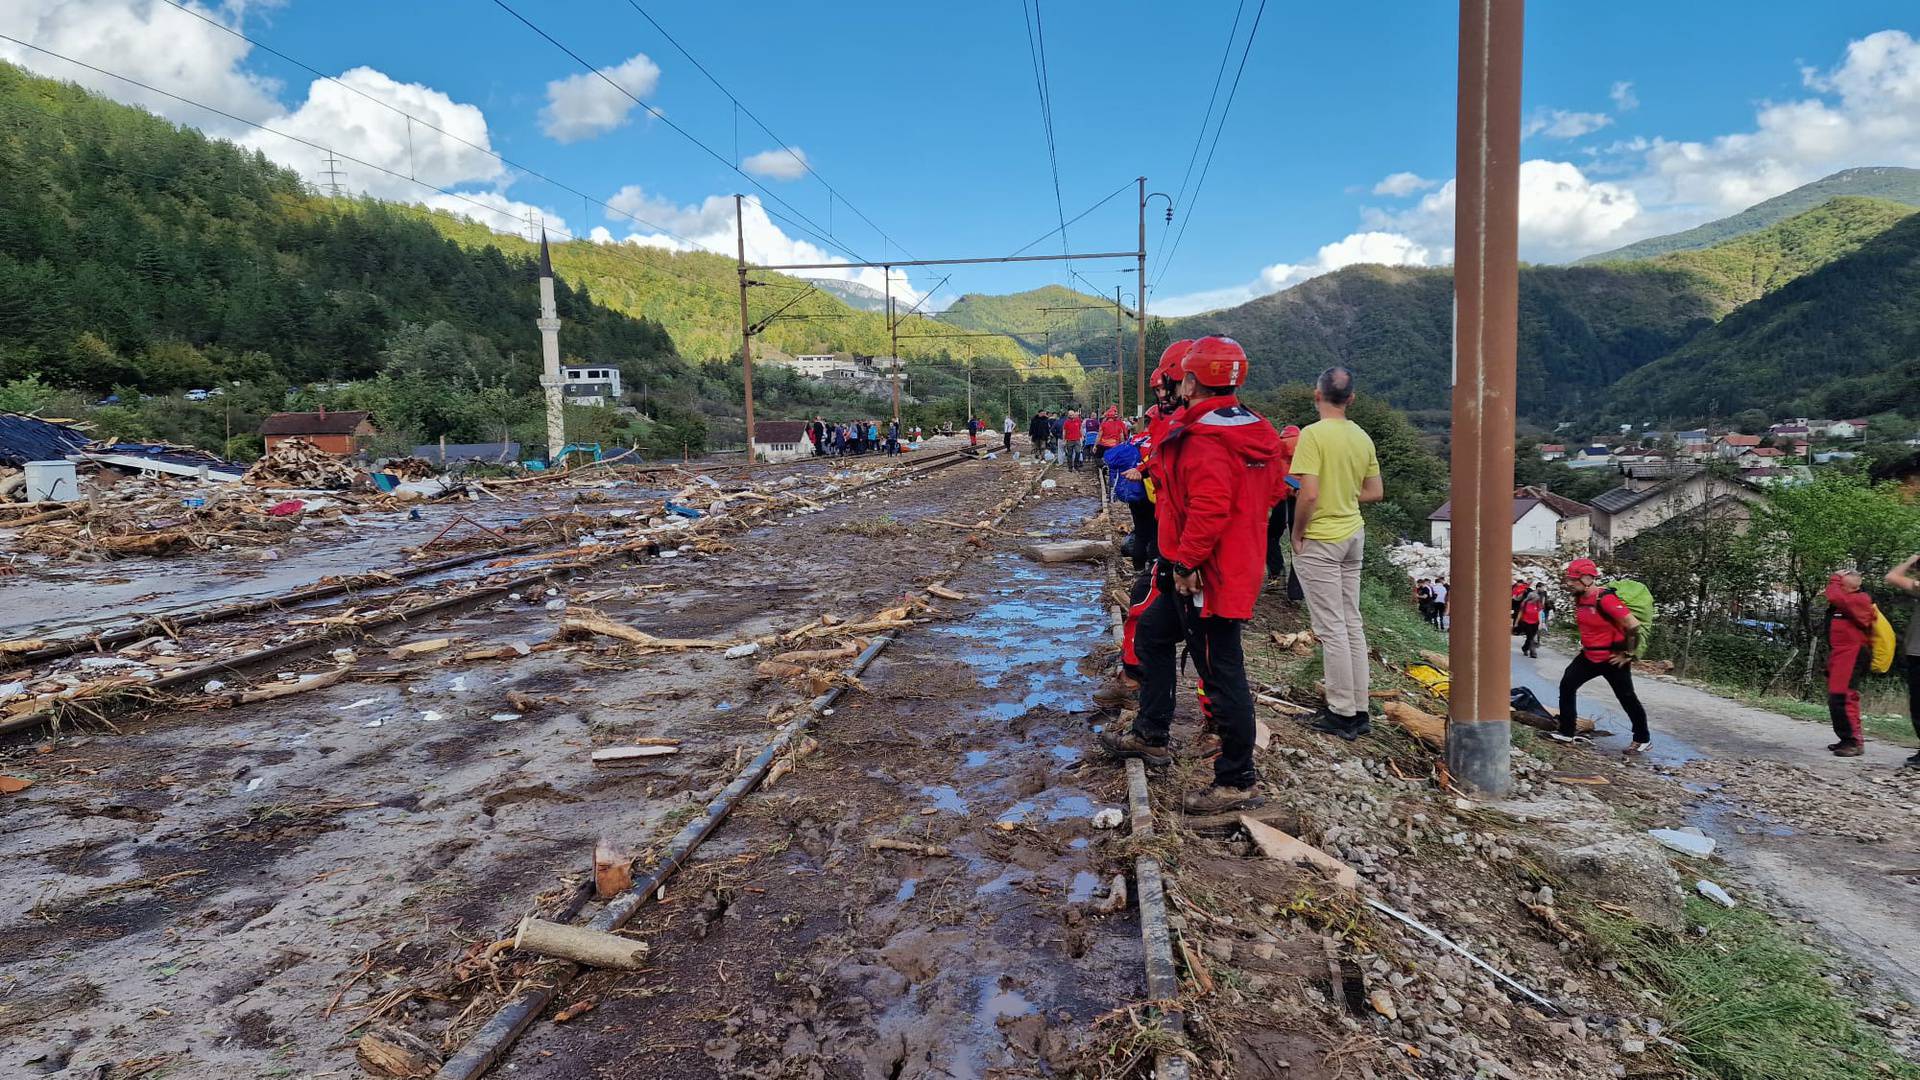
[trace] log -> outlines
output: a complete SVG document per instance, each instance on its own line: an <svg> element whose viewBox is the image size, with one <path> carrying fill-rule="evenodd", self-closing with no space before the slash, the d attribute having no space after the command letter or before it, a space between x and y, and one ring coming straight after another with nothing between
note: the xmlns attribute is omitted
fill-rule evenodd
<svg viewBox="0 0 1920 1080"><path fill-rule="evenodd" d="M630 764L657 757L669 756L678 753L678 744L664 745L633 745L596 749L591 752L591 762L596 766L606 766Z"/></svg>
<svg viewBox="0 0 1920 1080"><path fill-rule="evenodd" d="M324 688L341 682L350 671L350 667L342 666L313 677L271 685L260 689L238 692L227 696L228 703L235 706L259 702Z"/></svg>
<svg viewBox="0 0 1920 1080"><path fill-rule="evenodd" d="M35 651L45 647L49 643L43 639L31 638L0 641L0 654L5 654Z"/></svg>
<svg viewBox="0 0 1920 1080"><path fill-rule="evenodd" d="M571 638L586 637L596 635L608 636L645 647L677 650L725 648L731 643L706 639L670 639L657 637L635 628L588 613L567 617L563 622L561 636Z"/></svg>
<svg viewBox="0 0 1920 1080"><path fill-rule="evenodd" d="M851 641L831 649L795 650L777 654L772 658L772 662L795 664L809 664L841 659L849 659L857 655L865 647L864 643Z"/></svg>
<svg viewBox="0 0 1920 1080"><path fill-rule="evenodd" d="M1330 872L1336 885L1348 889L1358 888L1358 873L1345 863L1290 835L1243 814L1239 821L1256 846L1267 858L1284 862L1309 864Z"/></svg>
<svg viewBox="0 0 1920 1080"><path fill-rule="evenodd" d="M1255 698L1258 702L1280 711L1296 715L1311 715L1315 710L1269 695L1255 693Z"/></svg>
<svg viewBox="0 0 1920 1080"><path fill-rule="evenodd" d="M1553 719L1522 710L1511 710L1511 718L1513 722L1539 730L1551 732L1557 730L1557 722ZM1578 733L1591 733L1596 727L1595 721L1589 717L1577 717L1575 726Z"/></svg>
<svg viewBox="0 0 1920 1080"><path fill-rule="evenodd" d="M1128 892L1125 874L1116 874L1110 883L1106 895L1091 905L1088 909L1095 914L1112 914L1125 908L1128 901Z"/></svg>
<svg viewBox="0 0 1920 1080"><path fill-rule="evenodd" d="M388 655L391 659L402 659L429 654L443 650L452 644L452 638L442 637L403 644L389 650Z"/></svg>
<svg viewBox="0 0 1920 1080"><path fill-rule="evenodd" d="M1419 650L1419 654L1427 663L1443 672L1450 672L1450 658L1448 654L1429 650Z"/></svg>
<svg viewBox="0 0 1920 1080"><path fill-rule="evenodd" d="M941 845L924 845L883 837L874 837L868 841L868 849L879 851L897 851L931 857L944 857L952 855L950 849Z"/></svg>
<svg viewBox="0 0 1920 1080"><path fill-rule="evenodd" d="M1031 558L1043 563L1055 563L1098 560L1110 557L1113 552L1113 543L1103 540L1074 540L1035 544L1027 547L1026 552Z"/></svg>
<svg viewBox="0 0 1920 1080"><path fill-rule="evenodd" d="M551 647L550 643L542 643L534 647L518 642L478 648L466 651L459 658L463 661L472 661L494 659L509 659L527 656L534 651Z"/></svg>
<svg viewBox="0 0 1920 1080"><path fill-rule="evenodd" d="M602 838L596 843L594 857L596 897L603 901L610 899L631 887L633 856L615 845L610 839Z"/></svg>
<svg viewBox="0 0 1920 1080"><path fill-rule="evenodd" d="M938 598L953 601L964 601L970 599L968 595L945 587L938 583L928 585L925 591L929 594Z"/></svg>
<svg viewBox="0 0 1920 1080"><path fill-rule="evenodd" d="M356 1060L367 1071L379 1076L410 1078L432 1077L442 1063L442 1056L438 1048L417 1036L398 1028L381 1026L364 1035L356 1046Z"/></svg>
<svg viewBox="0 0 1920 1080"><path fill-rule="evenodd" d="M1387 718L1405 730L1422 743L1435 750L1444 749L1446 740L1446 720L1399 701L1388 701L1382 707Z"/></svg>
<svg viewBox="0 0 1920 1080"><path fill-rule="evenodd" d="M915 624L910 619L891 619L852 623L836 623L831 625L819 626L803 631L800 635L801 639L833 635L870 633L886 630L909 628Z"/></svg>
<svg viewBox="0 0 1920 1080"><path fill-rule="evenodd" d="M512 946L517 950L566 959L592 967L620 970L637 970L643 966L650 951L648 943L587 928L553 923L530 916L521 921Z"/></svg>

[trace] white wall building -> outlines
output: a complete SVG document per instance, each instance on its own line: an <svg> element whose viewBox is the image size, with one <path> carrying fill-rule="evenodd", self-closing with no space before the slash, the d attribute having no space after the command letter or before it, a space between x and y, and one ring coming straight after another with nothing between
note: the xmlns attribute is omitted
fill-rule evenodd
<svg viewBox="0 0 1920 1080"><path fill-rule="evenodd" d="M563 369L562 387L565 400L568 404L590 406L616 404L620 401L622 393L620 372L617 367L578 367L570 366Z"/></svg>

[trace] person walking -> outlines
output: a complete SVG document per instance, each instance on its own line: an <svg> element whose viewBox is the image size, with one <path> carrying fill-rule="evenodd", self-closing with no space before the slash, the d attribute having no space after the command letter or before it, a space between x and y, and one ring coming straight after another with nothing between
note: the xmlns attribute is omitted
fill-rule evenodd
<svg viewBox="0 0 1920 1080"><path fill-rule="evenodd" d="M1128 437L1128 425L1121 416L1117 406L1108 406L1098 426L1098 434L1096 444L1102 451L1116 445Z"/></svg>
<svg viewBox="0 0 1920 1080"><path fill-rule="evenodd" d="M1519 599L1513 614L1513 632L1522 638L1521 651L1523 655L1532 658L1538 658L1537 644L1541 626L1542 604L1541 593L1528 587Z"/></svg>
<svg viewBox="0 0 1920 1080"><path fill-rule="evenodd" d="M1016 427L1013 415L1009 412L1004 415L1002 428L1003 444L1003 452L1011 452L1011 443Z"/></svg>
<svg viewBox="0 0 1920 1080"><path fill-rule="evenodd" d="M1870 597L1862 590L1862 577L1858 571L1849 569L1831 574L1825 593L1828 609L1826 624L1828 651L1826 670L1830 718L1838 740L1827 748L1837 757L1860 757L1863 750L1858 679L1869 658L1872 635L1878 613Z"/></svg>
<svg viewBox="0 0 1920 1080"><path fill-rule="evenodd" d="M1920 577L1916 577L1916 567L1920 565L1920 553L1910 557L1885 575L1885 582L1905 595L1915 598L1905 633L1903 650L1909 703L1909 716L1917 737L1920 738ZM1905 760L1904 767L1920 769L1920 751Z"/></svg>
<svg viewBox="0 0 1920 1080"><path fill-rule="evenodd" d="M1065 458L1063 451L1062 438L1064 427L1064 414L1049 412L1049 426L1047 448L1053 453L1055 461L1064 462Z"/></svg>
<svg viewBox="0 0 1920 1080"><path fill-rule="evenodd" d="M1085 423L1077 410L1068 410L1062 426L1062 449L1066 456L1069 471L1080 471L1083 463L1083 430Z"/></svg>
<svg viewBox="0 0 1920 1080"><path fill-rule="evenodd" d="M1449 629L1450 591L1446 578L1435 579L1431 584L1433 595L1433 624L1438 629L1445 630Z"/></svg>
<svg viewBox="0 0 1920 1080"><path fill-rule="evenodd" d="M1314 401L1320 419L1302 430L1291 467L1299 482L1292 531L1293 564L1308 603L1310 622L1322 648L1327 704L1312 725L1316 730L1353 740L1370 731L1369 656L1359 604L1365 533L1359 505L1381 501L1384 491L1376 450L1369 435L1345 416L1355 393L1353 374L1341 366L1324 370L1315 382Z"/></svg>
<svg viewBox="0 0 1920 1080"><path fill-rule="evenodd" d="M1580 742L1586 739L1577 734L1577 695L1580 688L1596 677L1606 680L1632 725L1632 740L1624 753L1638 756L1650 747L1650 732L1647 714L1634 689L1631 666L1642 627L1629 608L1614 592L1601 586L1599 569L1592 559L1580 558L1569 563L1564 572L1576 605L1576 621L1581 647L1563 673L1559 686L1559 711L1557 729L1550 737L1559 742Z"/></svg>
<svg viewBox="0 0 1920 1080"><path fill-rule="evenodd" d="M1083 423L1082 431L1081 448L1082 459L1094 461L1102 485L1109 483L1110 474L1104 461L1104 452L1098 448L1098 429L1089 416Z"/></svg>
<svg viewBox="0 0 1920 1080"><path fill-rule="evenodd" d="M1276 495L1278 434L1268 422L1237 402L1237 390L1246 380L1248 363L1243 348L1229 337L1205 337L1195 342L1182 361L1181 397L1188 402L1155 452L1154 475L1162 486L1157 512L1161 544L1160 594L1138 628L1143 669L1141 706L1130 731L1102 733L1101 744L1110 754L1164 764L1172 759L1167 746L1177 680L1172 647L1183 637L1199 673L1220 746L1209 788L1186 795L1182 804L1191 813L1216 813L1262 803L1253 758L1253 701L1246 674L1241 634L1263 583L1267 514Z"/></svg>
<svg viewBox="0 0 1920 1080"><path fill-rule="evenodd" d="M1045 410L1039 410L1031 418L1028 427L1028 434L1034 458L1042 461L1050 428L1048 416Z"/></svg>

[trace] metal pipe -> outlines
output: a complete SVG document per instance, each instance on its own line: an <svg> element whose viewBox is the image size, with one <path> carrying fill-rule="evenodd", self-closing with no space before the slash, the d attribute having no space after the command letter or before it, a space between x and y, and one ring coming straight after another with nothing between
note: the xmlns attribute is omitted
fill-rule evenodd
<svg viewBox="0 0 1920 1080"><path fill-rule="evenodd" d="M1148 198L1145 188L1145 176L1137 178L1138 200L1137 283L1138 287L1137 308L1139 315L1137 326L1137 375L1135 404L1139 413L1143 413L1147 397L1146 380L1146 350L1148 286L1146 275L1146 233L1145 214ZM1123 401L1121 413L1126 414Z"/></svg>
<svg viewBox="0 0 1920 1080"><path fill-rule="evenodd" d="M1523 0L1461 0L1458 85L1454 375L1452 405L1450 589L1466 603L1456 604L1448 642L1452 664L1446 754L1448 771L1463 789L1479 797L1500 798L1510 792L1510 622L1517 332L1517 254Z"/></svg>

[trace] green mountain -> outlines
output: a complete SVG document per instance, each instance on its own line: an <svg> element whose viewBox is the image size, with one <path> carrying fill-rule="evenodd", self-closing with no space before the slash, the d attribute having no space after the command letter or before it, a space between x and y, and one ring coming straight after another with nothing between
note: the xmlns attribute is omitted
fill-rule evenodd
<svg viewBox="0 0 1920 1080"><path fill-rule="evenodd" d="M1326 367L1339 364L1354 368L1363 389L1409 411L1444 410L1450 393L1453 294L1451 271L1357 264L1237 307L1172 321L1170 332L1175 338L1222 332L1241 341L1253 358L1252 385L1257 389L1310 380ZM1522 268L1520 279L1520 345L1518 409L1534 419L1574 415L1595 407L1615 380L1677 348L1709 324L1722 308L1696 271L1639 264L1630 266Z"/></svg>
<svg viewBox="0 0 1920 1080"><path fill-rule="evenodd" d="M1115 329L1115 302L1057 285L1006 295L965 294L941 314L940 321L958 329L1006 334L1029 356L1081 354L1087 366L1110 365ZM1132 340L1132 326L1127 326L1127 339ZM977 343L992 339L964 339Z"/></svg>
<svg viewBox="0 0 1920 1080"><path fill-rule="evenodd" d="M1842 196L1868 197L1920 207L1920 170L1885 166L1847 169L1762 202L1729 217L1674 234L1646 239L1614 250L1585 257L1577 262L1584 264L1648 259L1671 252L1711 247L1767 227Z"/></svg>
<svg viewBox="0 0 1920 1080"><path fill-rule="evenodd" d="M1758 408L1779 415L1867 416L1881 411L1920 412L1920 272L1920 215L1909 215L1849 253L1742 306L1674 352L1622 379L1610 392L1611 413L1619 417L1695 417Z"/></svg>
<svg viewBox="0 0 1920 1080"><path fill-rule="evenodd" d="M1843 195L1770 226L1709 248L1668 253L1647 261L1657 267L1693 271L1703 278L1728 310L1766 295L1798 278L1856 250L1920 208L1888 200Z"/></svg>

